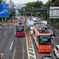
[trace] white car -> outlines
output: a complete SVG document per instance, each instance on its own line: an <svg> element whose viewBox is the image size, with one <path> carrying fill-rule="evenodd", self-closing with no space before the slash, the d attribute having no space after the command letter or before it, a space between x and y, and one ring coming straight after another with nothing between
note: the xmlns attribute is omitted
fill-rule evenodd
<svg viewBox="0 0 59 59"><path fill-rule="evenodd" d="M30 34L32 37L33 33L33 30L30 30Z"/></svg>
<svg viewBox="0 0 59 59"><path fill-rule="evenodd" d="M59 45L56 45L54 48L54 54L58 59L59 57Z"/></svg>
<svg viewBox="0 0 59 59"><path fill-rule="evenodd" d="M33 27L30 27L30 31L29 29L30 32L30 35L33 35Z"/></svg>

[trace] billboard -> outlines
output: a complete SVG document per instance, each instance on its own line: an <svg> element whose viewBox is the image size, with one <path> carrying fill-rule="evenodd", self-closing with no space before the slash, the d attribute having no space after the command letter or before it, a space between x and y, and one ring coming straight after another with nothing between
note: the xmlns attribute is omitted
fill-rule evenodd
<svg viewBox="0 0 59 59"><path fill-rule="evenodd" d="M49 18L59 18L59 7L50 7L49 16Z"/></svg>
<svg viewBox="0 0 59 59"><path fill-rule="evenodd" d="M8 18L9 17L9 13L8 8L9 8L8 4L0 4L0 18Z"/></svg>
<svg viewBox="0 0 59 59"><path fill-rule="evenodd" d="M48 11L43 9L39 11L41 15L42 14L46 14L47 12Z"/></svg>

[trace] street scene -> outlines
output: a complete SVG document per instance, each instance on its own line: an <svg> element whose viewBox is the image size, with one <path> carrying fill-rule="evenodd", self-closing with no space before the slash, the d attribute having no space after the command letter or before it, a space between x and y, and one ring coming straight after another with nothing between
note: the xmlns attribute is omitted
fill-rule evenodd
<svg viewBox="0 0 59 59"><path fill-rule="evenodd" d="M30 0L32 1L29 0L25 2L25 0L20 2L20 0L19 1L13 0L0 0L0 59L59 59L59 0L45 0L47 1L41 0L34 1Z"/></svg>

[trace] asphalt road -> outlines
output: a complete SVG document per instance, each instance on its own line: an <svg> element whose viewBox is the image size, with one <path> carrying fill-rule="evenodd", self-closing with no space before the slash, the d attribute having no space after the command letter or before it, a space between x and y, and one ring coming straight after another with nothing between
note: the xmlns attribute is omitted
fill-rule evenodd
<svg viewBox="0 0 59 59"><path fill-rule="evenodd" d="M17 38L15 35L16 26L13 25L14 23L10 25L9 26L9 22L8 24L2 27L0 27L0 53L2 53L3 54L2 59L20 59L18 58L23 59L28 59L27 54L26 42L26 38L25 37L21 37ZM18 19L18 21L19 21L19 20Z"/></svg>
<svg viewBox="0 0 59 59"><path fill-rule="evenodd" d="M43 54L45 53L41 54L43 53L38 53L36 45L34 39L33 41L33 37L32 40L35 51L36 57L38 59L42 59L42 56L46 55L50 55L51 56L55 59L57 59L55 55L54 56L54 51L53 50L55 46L55 45L59 45L59 31L57 31L57 30L49 26L51 28L52 28L52 29L55 33L55 38L51 40L51 47L52 45L51 53L49 54Z"/></svg>
<svg viewBox="0 0 59 59"><path fill-rule="evenodd" d="M1 31L0 34L0 53L3 53L3 55L2 59L9 59L12 48L11 43L13 46L13 43L15 39L14 40L15 36L14 38L15 27L13 26L5 26L1 28L0 31Z"/></svg>
<svg viewBox="0 0 59 59"><path fill-rule="evenodd" d="M22 38L16 38L15 43L14 51L13 52L11 56L12 56L11 59L20 59L18 58L23 59L28 59L27 55L26 42L25 37L20 37Z"/></svg>
<svg viewBox="0 0 59 59"><path fill-rule="evenodd" d="M27 48L26 37L18 37L18 39L15 35L15 26L11 25L5 25L4 27L0 27L0 53L2 53L3 54L2 59L28 59L28 50L27 52L28 49ZM56 37L55 35L55 38L51 40L52 50L50 54L48 55L50 55L55 59L56 59L56 58L53 53L53 49L56 44L59 44L59 35L58 31L57 31L53 28L52 28L55 33ZM49 54L42 54L38 53L36 45L32 37L31 37L30 41L32 38L33 48L35 52L32 53L35 53L36 57L36 59L41 59L43 57L41 56L47 55ZM32 49L32 48L31 47L31 49Z"/></svg>

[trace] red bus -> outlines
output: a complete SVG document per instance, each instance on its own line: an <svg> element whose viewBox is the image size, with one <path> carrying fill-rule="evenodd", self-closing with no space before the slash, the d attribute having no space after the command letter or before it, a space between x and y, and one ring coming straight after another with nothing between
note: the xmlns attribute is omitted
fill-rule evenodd
<svg viewBox="0 0 59 59"><path fill-rule="evenodd" d="M20 24L16 26L16 35L17 37L21 36L25 36L24 29L24 24Z"/></svg>
<svg viewBox="0 0 59 59"><path fill-rule="evenodd" d="M41 26L34 26L33 29L33 37L37 47L38 51L38 52L43 53L50 53L51 51L51 34L46 30L45 32L45 29L40 27Z"/></svg>

